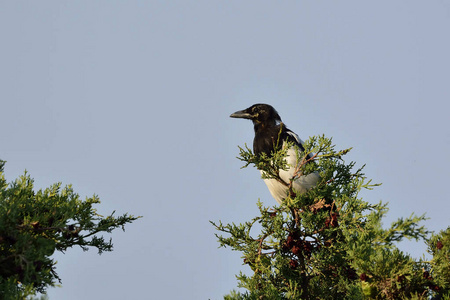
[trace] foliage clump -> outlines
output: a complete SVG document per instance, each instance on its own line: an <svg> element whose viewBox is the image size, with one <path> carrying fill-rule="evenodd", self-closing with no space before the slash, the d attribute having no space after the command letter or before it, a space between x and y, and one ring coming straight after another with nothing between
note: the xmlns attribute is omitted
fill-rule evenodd
<svg viewBox="0 0 450 300"><path fill-rule="evenodd" d="M124 229L124 225L132 222L139 218L126 214L119 216L114 216L114 212L105 217L97 213L93 205L101 203L99 198L95 195L83 201L70 185L62 188L60 182L44 190L34 191L33 179L26 173L10 184L6 182L3 172L4 161L0 161L0 299L21 299L39 292L44 293L47 287L52 286L61 281L56 271L56 262L51 257L55 251L63 252L75 246L79 246L85 251L91 247L96 248L99 254L105 251L113 251L112 239L106 240L100 233L109 233L118 228Z"/></svg>
<svg viewBox="0 0 450 300"><path fill-rule="evenodd" d="M328 137L311 137L305 144L305 151L298 154L299 165L293 179L285 184L288 190L282 205L270 208L264 206L258 201L260 215L243 224L211 222L221 234L216 234L220 245L242 253L243 263L251 268L253 275L237 274L238 287L246 289L245 293L233 291L224 299L430 299L448 299L450 290L450 227L438 234L432 235L420 224L426 217L413 215L398 220L386 229L382 227L382 219L388 209L385 203L370 204L359 196L362 189L371 189L378 185L367 179L363 172L364 166L355 169L355 162L346 163L342 157L352 149L337 151ZM285 161L286 151L281 149L270 156L257 156L246 146L241 148L239 158L245 163L244 167L252 165L265 172L264 177L279 180L278 170L287 168ZM397 248L396 243L406 238L425 241L433 258L429 261L417 260ZM294 177L318 171L321 179L317 186L304 194L296 194L292 187Z"/></svg>

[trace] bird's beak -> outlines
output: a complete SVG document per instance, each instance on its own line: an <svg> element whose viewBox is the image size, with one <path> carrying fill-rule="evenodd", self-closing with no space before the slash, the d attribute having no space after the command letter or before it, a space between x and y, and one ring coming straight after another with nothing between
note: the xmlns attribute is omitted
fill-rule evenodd
<svg viewBox="0 0 450 300"><path fill-rule="evenodd" d="M240 110L242 111L238 111L230 115L230 117L235 118L252 119L252 115L248 113L244 110Z"/></svg>

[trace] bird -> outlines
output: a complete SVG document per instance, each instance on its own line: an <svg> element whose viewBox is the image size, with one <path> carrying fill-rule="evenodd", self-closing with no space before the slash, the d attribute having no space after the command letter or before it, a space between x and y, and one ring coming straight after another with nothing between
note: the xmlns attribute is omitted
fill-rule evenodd
<svg viewBox="0 0 450 300"><path fill-rule="evenodd" d="M273 178L265 178L263 179L274 199L281 205L284 199L289 195L289 190L288 186L290 181L293 177L299 164L297 152L305 152L304 143L298 135L286 127L277 111L271 105L259 103L251 106L246 109L234 112L229 116L232 118L239 118L251 120L253 122L255 135L253 142L253 151L255 155L262 155L264 152L269 158L278 149L274 149L279 142L284 150L288 145L294 145L287 149L286 162L287 170L279 169L279 177L283 180L285 184ZM320 179L318 172L298 176L292 183L292 188L296 194L302 194L316 186ZM307 158L312 158L310 153ZM261 174L265 172L260 170Z"/></svg>

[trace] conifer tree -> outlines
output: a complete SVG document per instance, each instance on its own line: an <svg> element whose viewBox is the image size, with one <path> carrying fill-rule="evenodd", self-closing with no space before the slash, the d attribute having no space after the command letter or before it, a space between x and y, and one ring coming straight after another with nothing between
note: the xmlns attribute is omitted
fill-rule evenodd
<svg viewBox="0 0 450 300"><path fill-rule="evenodd" d="M363 171L364 166L357 167L355 162L346 163L344 157L351 149L337 151L329 138L320 136L310 138L305 144L305 151L297 154L299 163L296 174L286 185L289 193L281 206L265 207L258 201L260 215L243 224L211 222L220 233L216 235L220 245L242 253L243 264L250 268L253 275L237 274L238 287L246 289L244 293L233 291L224 299L431 299L450 299L450 227L437 234L431 233L419 224L426 217L413 215L398 219L388 228L382 228L382 219L388 209L385 203L370 204L360 197L360 191L378 186L367 179ZM239 159L245 163L243 167L251 165L265 172L262 178L271 178L281 181L277 170L286 168L285 157L287 151L279 148L270 156L255 156L249 147L240 148ZM397 248L396 243L406 238L426 241L432 260L415 259ZM321 180L317 186L306 193L297 195L292 188L292 182L298 175L319 172Z"/></svg>
<svg viewBox="0 0 450 300"><path fill-rule="evenodd" d="M23 299L38 292L44 293L48 287L52 286L61 281L56 271L56 262L52 257L55 251L65 252L70 248L78 246L85 251L91 248L96 248L99 254L105 251L112 251L113 247L112 240L105 240L101 233L109 233L118 228L124 229L124 225L132 222L139 218L126 214L117 217L112 213L106 217L99 214L93 206L100 203L99 198L95 195L83 201L70 185L62 188L60 182L44 190L34 191L33 179L26 173L10 184L7 183L3 173L4 161L0 161L0 299Z"/></svg>

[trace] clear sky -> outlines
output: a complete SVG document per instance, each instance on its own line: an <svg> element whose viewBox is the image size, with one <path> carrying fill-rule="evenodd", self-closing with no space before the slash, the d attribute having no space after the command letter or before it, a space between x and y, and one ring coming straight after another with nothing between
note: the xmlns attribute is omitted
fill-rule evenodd
<svg viewBox="0 0 450 300"><path fill-rule="evenodd" d="M448 195L450 139L449 113L450 105L450 2L444 1L211 1L59 1L0 1L0 8L0 158L7 161L5 169L7 179L11 181L28 169L38 188L44 188L55 182L71 183L82 197L98 194L101 200L100 213L129 213L145 217L111 236L116 250L99 256L94 250L84 253L78 248L56 256L58 272L63 281L62 287L49 289L50 299L218 299L236 287L235 273L246 271L239 254L227 249L219 249L210 221L245 222L258 214L256 203L259 197L267 205L276 205L255 168L240 169L237 145L252 144L253 130L251 122L229 118L230 113L260 102L272 104L279 112L284 122L302 138L323 133L332 137L338 148L354 147L347 159L367 164L366 175L384 185L363 195L369 202L388 201L391 206L385 224L414 212L431 218L424 224L432 230L444 229L450 224ZM421 243L404 243L401 248L419 258L425 248Z"/></svg>

